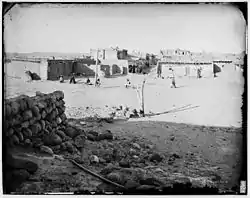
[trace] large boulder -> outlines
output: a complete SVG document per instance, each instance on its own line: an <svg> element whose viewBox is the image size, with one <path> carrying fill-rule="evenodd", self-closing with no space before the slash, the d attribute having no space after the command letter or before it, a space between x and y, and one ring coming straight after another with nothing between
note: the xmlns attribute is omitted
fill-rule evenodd
<svg viewBox="0 0 250 198"><path fill-rule="evenodd" d="M37 135L41 130L42 128L40 124L38 123L33 124L31 127L30 125L30 130L31 130L33 135Z"/></svg>
<svg viewBox="0 0 250 198"><path fill-rule="evenodd" d="M12 168L17 169L24 169L28 171L28 172L32 174L36 172L38 168L38 165L32 161L27 159L20 156L15 156L9 153L8 153L6 157L6 164Z"/></svg>
<svg viewBox="0 0 250 198"><path fill-rule="evenodd" d="M61 118L59 117L57 117L56 120L57 124L61 124L62 122Z"/></svg>
<svg viewBox="0 0 250 198"><path fill-rule="evenodd" d="M62 130L58 130L57 129L56 134L60 136L62 140L64 140L66 136L66 135Z"/></svg>
<svg viewBox="0 0 250 198"><path fill-rule="evenodd" d="M52 106L48 106L45 110L46 110L47 114L49 114L53 111L53 110ZM48 116L50 115L46 115Z"/></svg>
<svg viewBox="0 0 250 198"><path fill-rule="evenodd" d="M149 158L149 160L153 162L153 161L160 162L164 159L163 158L160 154L156 153L152 154Z"/></svg>
<svg viewBox="0 0 250 198"><path fill-rule="evenodd" d="M17 134L16 136L15 134L11 136L11 140L13 144L18 145L20 142L19 137L18 139Z"/></svg>
<svg viewBox="0 0 250 198"><path fill-rule="evenodd" d="M125 188L130 190L134 190L141 185L140 184L140 183L131 179L127 180L125 184Z"/></svg>
<svg viewBox="0 0 250 198"><path fill-rule="evenodd" d="M107 179L108 179L119 184L124 185L126 182L126 180L124 176L121 172L113 172L107 175Z"/></svg>
<svg viewBox="0 0 250 198"><path fill-rule="evenodd" d="M33 115L31 110L27 110L23 113L22 117L23 115L23 120L25 120L25 121L30 119L34 116Z"/></svg>
<svg viewBox="0 0 250 198"><path fill-rule="evenodd" d="M98 136L94 136L93 134L87 133L87 139L91 141L96 141Z"/></svg>
<svg viewBox="0 0 250 198"><path fill-rule="evenodd" d="M33 106L32 108L32 112L35 117L38 117L39 115L39 108L37 106Z"/></svg>
<svg viewBox="0 0 250 198"><path fill-rule="evenodd" d="M128 160L124 159L123 159L119 162L119 166L125 168L130 168L130 164Z"/></svg>
<svg viewBox="0 0 250 198"><path fill-rule="evenodd" d="M44 120L40 120L40 125L43 131L45 129L46 125L45 121Z"/></svg>
<svg viewBox="0 0 250 198"><path fill-rule="evenodd" d="M23 142L24 141L24 137L21 131L17 131L19 132L16 132L16 134L20 142Z"/></svg>
<svg viewBox="0 0 250 198"><path fill-rule="evenodd" d="M73 153L75 149L74 148L73 144L69 141L68 141L66 142L65 143L66 149L69 153Z"/></svg>
<svg viewBox="0 0 250 198"><path fill-rule="evenodd" d="M41 97L45 96L45 94L39 91L37 91L35 92L36 96L40 96Z"/></svg>
<svg viewBox="0 0 250 198"><path fill-rule="evenodd" d="M41 114L42 119L44 119L47 115L45 110L43 110Z"/></svg>
<svg viewBox="0 0 250 198"><path fill-rule="evenodd" d="M15 101L13 101L10 103L11 111L14 115L19 113L20 107L19 103Z"/></svg>
<svg viewBox="0 0 250 198"><path fill-rule="evenodd" d="M59 102L59 106L64 106L65 105L65 101L64 100L60 100Z"/></svg>
<svg viewBox="0 0 250 198"><path fill-rule="evenodd" d="M26 97L25 100L26 100L27 108L32 109L33 105L34 107L34 103L33 99L29 98L31 97Z"/></svg>
<svg viewBox="0 0 250 198"><path fill-rule="evenodd" d="M62 113L60 116L61 120L64 122L67 118L65 113Z"/></svg>
<svg viewBox="0 0 250 198"><path fill-rule="evenodd" d="M56 91L52 93L54 94L52 95L55 95L57 100L60 100L64 99L64 93L61 91Z"/></svg>
<svg viewBox="0 0 250 198"><path fill-rule="evenodd" d="M37 102L37 105L40 110L45 109L47 106L46 102L42 101L38 101L40 102Z"/></svg>
<svg viewBox="0 0 250 198"><path fill-rule="evenodd" d="M54 146L59 145L63 142L62 141L61 137L54 133L52 133L48 135L45 135L44 140L43 140L45 145L50 146Z"/></svg>
<svg viewBox="0 0 250 198"><path fill-rule="evenodd" d="M25 98L24 100L23 98L19 100L20 109L21 111L25 111L27 108L27 104L25 100Z"/></svg>
<svg viewBox="0 0 250 198"><path fill-rule="evenodd" d="M105 139L108 140L113 140L113 135L110 130L107 130L99 134L98 135L97 139L100 141Z"/></svg>
<svg viewBox="0 0 250 198"><path fill-rule="evenodd" d="M48 117L46 117L49 122L52 122L56 117L56 113L57 112L53 111L51 113L46 116Z"/></svg>
<svg viewBox="0 0 250 198"><path fill-rule="evenodd" d="M67 135L72 138L74 138L79 135L80 135L80 132L74 128L72 127L67 127L65 130L66 135Z"/></svg>

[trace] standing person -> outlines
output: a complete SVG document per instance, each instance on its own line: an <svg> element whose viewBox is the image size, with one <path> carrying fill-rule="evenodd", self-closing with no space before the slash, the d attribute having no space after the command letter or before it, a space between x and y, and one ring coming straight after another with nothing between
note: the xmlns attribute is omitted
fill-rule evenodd
<svg viewBox="0 0 250 198"><path fill-rule="evenodd" d="M98 88L101 84L100 79L99 77L96 82L96 86L98 86Z"/></svg>
<svg viewBox="0 0 250 198"><path fill-rule="evenodd" d="M157 77L160 78L161 78L161 72L162 74L161 68L161 66L158 61L157 66Z"/></svg>
<svg viewBox="0 0 250 198"><path fill-rule="evenodd" d="M218 77L216 75L216 66L213 62L213 74L214 78Z"/></svg>
<svg viewBox="0 0 250 198"><path fill-rule="evenodd" d="M75 77L75 73L73 73L70 79L70 85L71 83L76 84Z"/></svg>
<svg viewBox="0 0 250 198"><path fill-rule="evenodd" d="M216 75L216 72L214 68L213 71L214 78L218 77Z"/></svg>
<svg viewBox="0 0 250 198"><path fill-rule="evenodd" d="M201 68L198 68L197 71L197 77L198 79L201 78Z"/></svg>
<svg viewBox="0 0 250 198"><path fill-rule="evenodd" d="M90 85L91 83L90 79L88 78L87 77L86 84Z"/></svg>
<svg viewBox="0 0 250 198"><path fill-rule="evenodd" d="M131 73L136 73L136 65L134 63L133 68L133 72Z"/></svg>
<svg viewBox="0 0 250 198"><path fill-rule="evenodd" d="M171 88L177 88L176 85L175 77L174 72L175 71L171 68L168 69L171 71L170 77L171 81Z"/></svg>

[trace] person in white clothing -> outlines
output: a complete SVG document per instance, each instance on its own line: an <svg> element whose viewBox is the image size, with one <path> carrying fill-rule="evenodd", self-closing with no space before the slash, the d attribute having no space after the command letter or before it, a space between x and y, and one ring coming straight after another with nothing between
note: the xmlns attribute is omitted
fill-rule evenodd
<svg viewBox="0 0 250 198"><path fill-rule="evenodd" d="M177 88L176 85L175 79L174 70L171 68L168 69L171 71L169 78L171 79L171 88Z"/></svg>

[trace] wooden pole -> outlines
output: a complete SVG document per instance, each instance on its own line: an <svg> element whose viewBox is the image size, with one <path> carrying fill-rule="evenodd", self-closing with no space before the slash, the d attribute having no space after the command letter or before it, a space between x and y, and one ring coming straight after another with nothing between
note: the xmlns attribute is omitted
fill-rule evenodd
<svg viewBox="0 0 250 198"><path fill-rule="evenodd" d="M145 78L143 81L143 82L141 90L141 105L142 113L142 117L145 117L144 104L144 87L146 80Z"/></svg>
<svg viewBox="0 0 250 198"><path fill-rule="evenodd" d="M96 61L96 65L95 76L95 86L97 86L97 74L98 70L97 69L98 65L98 61L99 49L97 49Z"/></svg>
<svg viewBox="0 0 250 198"><path fill-rule="evenodd" d="M141 114L142 112L142 117L145 117L145 113L144 102L144 88L146 80L147 79L144 79L141 86L137 85L137 89L136 92L137 90L137 95L139 103Z"/></svg>

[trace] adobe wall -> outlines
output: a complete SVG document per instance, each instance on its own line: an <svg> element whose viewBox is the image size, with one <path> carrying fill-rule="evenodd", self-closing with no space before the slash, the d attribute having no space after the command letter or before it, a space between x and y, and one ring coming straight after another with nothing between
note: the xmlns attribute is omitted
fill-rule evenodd
<svg viewBox="0 0 250 198"><path fill-rule="evenodd" d="M110 66L108 65L101 65L103 64L99 65L101 64L97 65L97 72L98 76L103 76L104 74L104 77L109 77L110 75ZM90 65L88 68L90 71L91 69L92 75L88 75L91 76L95 76L96 69L96 65Z"/></svg>
<svg viewBox="0 0 250 198"><path fill-rule="evenodd" d="M57 80L60 75L68 76L72 73L73 65L73 61L71 60L48 60L48 80Z"/></svg>
<svg viewBox="0 0 250 198"><path fill-rule="evenodd" d="M109 60L102 60L102 64L105 65L109 65L110 67L110 75L119 74L128 74L128 61L126 60L111 59Z"/></svg>
<svg viewBox="0 0 250 198"><path fill-rule="evenodd" d="M95 71L93 66L91 65L91 61L89 66L88 64L81 62L77 62L77 66L75 72L76 73L81 73L85 75L83 76L93 76L95 75Z"/></svg>
<svg viewBox="0 0 250 198"><path fill-rule="evenodd" d="M77 60L48 60L48 67L49 65L48 74L48 80L57 80L59 75L68 76L70 76L72 72L84 74L84 76L94 76L95 74L94 70L90 67L91 64L95 64L95 61L93 60L84 60L81 59Z"/></svg>
<svg viewBox="0 0 250 198"><path fill-rule="evenodd" d="M189 76L190 77L196 77L197 75L197 68L200 67L202 68L201 75L204 77L209 77L213 75L213 66L212 62L211 64L199 65L201 64L196 65L190 64L179 64L181 65L173 64L163 63L162 66L162 76L167 76L171 73L169 69L170 67L174 69L174 72L177 77Z"/></svg>
<svg viewBox="0 0 250 198"><path fill-rule="evenodd" d="M24 79L25 79L25 71L29 70L30 71L39 75L40 77L40 70L41 62L20 61L16 60L13 60L9 63L4 64L4 70L8 76Z"/></svg>
<svg viewBox="0 0 250 198"><path fill-rule="evenodd" d="M80 73L84 75L85 76L95 76L96 68L95 61L93 60L48 60L48 80L57 80L59 75L69 76L72 72L76 73ZM129 61L125 60L111 59L113 60L101 60L101 64L98 64L98 76L103 75L100 73L104 73L106 78L107 77L114 74L127 74L128 72L128 62Z"/></svg>
<svg viewBox="0 0 250 198"><path fill-rule="evenodd" d="M6 139L8 146L12 146L19 145L31 147L39 147L43 145L52 146L61 145L64 139L62 131L65 127L66 119L65 110L64 93L61 91L56 91L49 94L43 94L39 92L36 93L36 96L32 97L27 96L23 95L13 98L5 100L4 123L4 132L3 134Z"/></svg>

